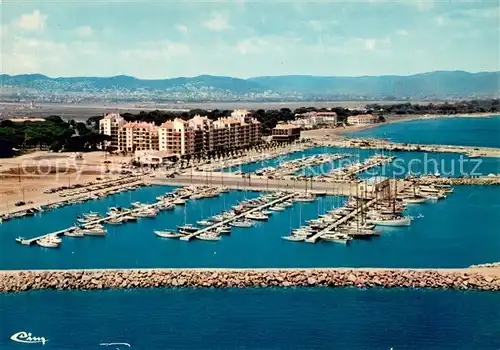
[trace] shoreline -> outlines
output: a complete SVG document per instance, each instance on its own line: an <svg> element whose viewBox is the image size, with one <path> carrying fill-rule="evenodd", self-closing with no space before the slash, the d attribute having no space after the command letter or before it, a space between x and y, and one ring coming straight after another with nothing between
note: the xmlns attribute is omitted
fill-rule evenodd
<svg viewBox="0 0 500 350"><path fill-rule="evenodd" d="M496 113L474 113L451 115L424 115L418 114L400 117L392 116L388 116L388 121L386 118L386 122L374 124L358 126L346 127L351 129L348 130L344 129L338 131L337 135L341 135L342 137L346 137L345 134L367 130L375 128L386 125L417 120L437 119L454 118L481 118L496 117L500 116L500 112Z"/></svg>
<svg viewBox="0 0 500 350"><path fill-rule="evenodd" d="M0 271L0 293L21 292L31 290L93 290L116 289L157 288L223 288L276 287L319 287L392 288L415 288L500 291L500 268L496 265L492 267L476 267L449 269L361 268L300 268L276 269L272 268L256 269L217 269L213 268L185 269L105 269L71 270L20 270Z"/></svg>

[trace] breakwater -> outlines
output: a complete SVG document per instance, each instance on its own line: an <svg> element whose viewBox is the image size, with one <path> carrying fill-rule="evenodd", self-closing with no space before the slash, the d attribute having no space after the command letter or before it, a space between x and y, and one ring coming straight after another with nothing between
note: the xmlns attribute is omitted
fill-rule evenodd
<svg viewBox="0 0 500 350"><path fill-rule="evenodd" d="M452 178L446 177L440 178L434 177L432 178L424 177L416 179L416 183L424 185L440 184L449 185L500 185L500 174L495 176L472 177L470 178Z"/></svg>
<svg viewBox="0 0 500 350"><path fill-rule="evenodd" d="M310 287L321 286L325 287L392 288L420 288L500 291L500 273L486 273L482 270L458 269L373 269L319 268L317 269L131 269L109 270L50 270L4 271L0 272L0 292L16 292L45 289L68 290L120 289L165 287L202 288L284 287Z"/></svg>

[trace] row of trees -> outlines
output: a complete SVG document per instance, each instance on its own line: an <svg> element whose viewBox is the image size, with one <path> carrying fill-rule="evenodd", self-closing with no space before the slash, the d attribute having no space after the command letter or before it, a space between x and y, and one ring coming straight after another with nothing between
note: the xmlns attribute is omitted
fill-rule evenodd
<svg viewBox="0 0 500 350"><path fill-rule="evenodd" d="M46 149L54 151L65 151L82 152L95 150L101 142L109 139L109 136L99 134L96 130L88 127L85 123L72 121L66 122L58 116L49 116L42 122L15 122L8 120L4 120L0 122L0 157L12 157L16 152L16 150L37 149Z"/></svg>
<svg viewBox="0 0 500 350"><path fill-rule="evenodd" d="M495 113L500 112L500 99L492 99L488 100L480 100L460 101L452 103L447 102L435 104L431 103L426 105L406 103L402 104L383 105L375 104L370 104L366 106L367 109L379 114L386 115L429 114L443 114L448 115L474 113Z"/></svg>

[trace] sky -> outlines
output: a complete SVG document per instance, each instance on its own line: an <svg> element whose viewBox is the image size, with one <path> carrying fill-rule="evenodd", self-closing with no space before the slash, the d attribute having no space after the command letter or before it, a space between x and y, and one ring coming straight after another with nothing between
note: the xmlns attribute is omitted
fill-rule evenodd
<svg viewBox="0 0 500 350"><path fill-rule="evenodd" d="M107 0L0 0L1 21L0 66L3 74L41 73L52 77L69 76L111 76L124 74L141 78L156 79L207 74L245 78L254 76L283 75L357 76L368 75L406 75L437 70L500 71L500 9L498 1L420 0L395 1L389 0L345 1L265 1L235 0L229 1Z"/></svg>

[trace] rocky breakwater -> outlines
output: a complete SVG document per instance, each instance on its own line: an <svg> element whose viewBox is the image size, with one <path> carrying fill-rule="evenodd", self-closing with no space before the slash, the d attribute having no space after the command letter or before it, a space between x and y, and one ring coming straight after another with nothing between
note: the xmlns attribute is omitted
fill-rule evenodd
<svg viewBox="0 0 500 350"><path fill-rule="evenodd" d="M313 286L336 287L349 287L369 288L373 287L390 288L431 288L444 289L449 288L465 290L470 289L492 291L500 291L500 275L485 274L481 271L463 270L353 269L164 269L125 270L44 270L22 271L0 271L0 292L16 292L41 289L72 290L77 289L81 290L131 288L177 287L192 288L229 288L252 287L309 287Z"/></svg>
<svg viewBox="0 0 500 350"><path fill-rule="evenodd" d="M432 178L424 177L425 178L420 178L416 180L418 184L427 185L437 184L454 185L500 185L500 175L496 175L492 176L475 177L465 178L452 178L444 177L440 178L436 177Z"/></svg>

